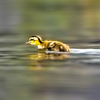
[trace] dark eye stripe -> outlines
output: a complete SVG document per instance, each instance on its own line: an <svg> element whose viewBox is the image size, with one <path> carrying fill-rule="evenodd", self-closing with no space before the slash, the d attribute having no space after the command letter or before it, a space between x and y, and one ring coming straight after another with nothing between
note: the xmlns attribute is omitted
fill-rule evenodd
<svg viewBox="0 0 100 100"><path fill-rule="evenodd" d="M31 41L35 39L30 39L30 41Z"/></svg>

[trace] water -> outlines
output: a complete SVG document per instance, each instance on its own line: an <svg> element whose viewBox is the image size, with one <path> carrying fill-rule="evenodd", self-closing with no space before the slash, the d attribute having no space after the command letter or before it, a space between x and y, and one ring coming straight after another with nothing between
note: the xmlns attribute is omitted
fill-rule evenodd
<svg viewBox="0 0 100 100"><path fill-rule="evenodd" d="M5 36L4 36L0 38L0 67L0 99L3 100L100 100L100 46L95 44L93 46L89 45L85 47L76 45L78 46L77 47L73 46L73 44L69 45L71 46L71 51L70 53L56 52L52 52L46 51L45 53L41 53L37 52L37 48L33 46L26 46L23 41L19 41L16 39L11 37L11 36L7 37L5 42Z"/></svg>

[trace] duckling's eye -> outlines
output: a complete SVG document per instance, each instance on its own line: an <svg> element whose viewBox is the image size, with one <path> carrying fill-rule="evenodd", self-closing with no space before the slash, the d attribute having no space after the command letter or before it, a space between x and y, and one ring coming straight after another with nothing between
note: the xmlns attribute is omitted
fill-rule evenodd
<svg viewBox="0 0 100 100"><path fill-rule="evenodd" d="M33 41L35 39L30 39L30 41Z"/></svg>

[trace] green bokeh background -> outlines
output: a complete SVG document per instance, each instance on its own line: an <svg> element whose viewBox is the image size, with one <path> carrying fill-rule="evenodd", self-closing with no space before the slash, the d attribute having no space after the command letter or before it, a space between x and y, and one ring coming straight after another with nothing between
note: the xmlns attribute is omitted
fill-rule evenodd
<svg viewBox="0 0 100 100"><path fill-rule="evenodd" d="M19 17L20 15L20 21L21 21L19 25L20 32L27 36L32 35L32 31L33 33L34 34L38 34L48 39L54 39L66 41L71 40L81 40L85 41L89 39L92 40L100 39L100 20L99 22L100 16L100 1L98 0L59 0L19 0L21 1L16 1L18 2L14 5L17 5L18 9L16 9L20 12Z"/></svg>

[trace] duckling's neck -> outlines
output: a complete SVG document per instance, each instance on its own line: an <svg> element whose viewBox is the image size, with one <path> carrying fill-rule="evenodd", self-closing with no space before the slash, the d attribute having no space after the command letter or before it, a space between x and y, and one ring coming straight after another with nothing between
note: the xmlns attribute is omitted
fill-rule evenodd
<svg viewBox="0 0 100 100"><path fill-rule="evenodd" d="M44 47L44 45L38 45L38 49L43 49Z"/></svg>
<svg viewBox="0 0 100 100"><path fill-rule="evenodd" d="M43 42L38 45L38 49L43 49L45 47L43 43Z"/></svg>

